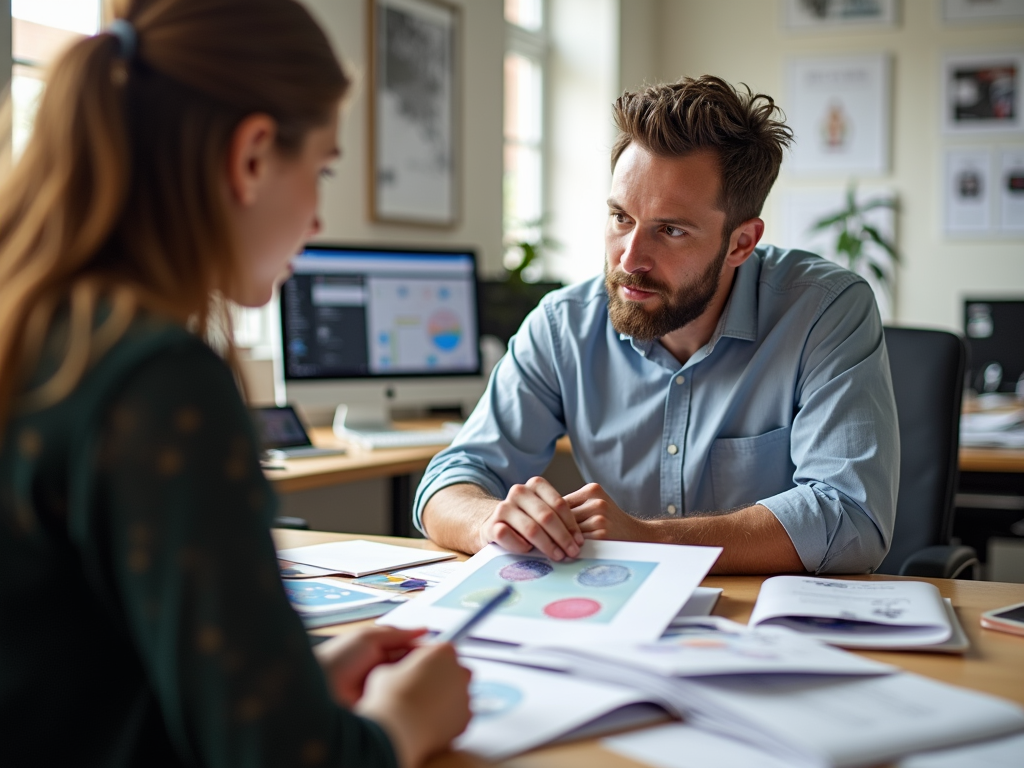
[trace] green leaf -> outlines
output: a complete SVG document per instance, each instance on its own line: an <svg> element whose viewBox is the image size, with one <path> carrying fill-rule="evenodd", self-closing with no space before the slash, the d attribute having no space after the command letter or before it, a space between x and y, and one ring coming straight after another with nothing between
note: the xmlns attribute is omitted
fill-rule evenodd
<svg viewBox="0 0 1024 768"><path fill-rule="evenodd" d="M893 244L886 240L876 228L870 225L864 224L861 229L868 235L870 239L886 251L894 261L899 261L899 256Z"/></svg>
<svg viewBox="0 0 1024 768"><path fill-rule="evenodd" d="M813 223L810 228L810 232L819 231L830 227L840 222L844 222L844 230L845 228L845 221L849 214L846 212L842 212L836 214L827 216Z"/></svg>

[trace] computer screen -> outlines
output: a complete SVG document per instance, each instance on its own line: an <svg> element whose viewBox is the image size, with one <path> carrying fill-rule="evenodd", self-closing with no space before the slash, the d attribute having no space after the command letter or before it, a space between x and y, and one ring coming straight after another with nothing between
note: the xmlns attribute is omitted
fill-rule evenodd
<svg viewBox="0 0 1024 768"><path fill-rule="evenodd" d="M480 363L475 255L469 251L430 251L367 249L317 245L308 247L293 263L294 272L280 290L285 380L426 376L480 375Z"/></svg>
<svg viewBox="0 0 1024 768"><path fill-rule="evenodd" d="M964 300L964 326L969 355L969 384L976 392L1014 392L1024 380L1024 299L997 299L969 298Z"/></svg>
<svg viewBox="0 0 1024 768"><path fill-rule="evenodd" d="M280 340L275 346L275 396L278 404L295 403L310 426L331 424L337 406L346 405L348 423L386 424L394 413L423 414L434 410L460 411L467 416L484 390L479 343L478 291L475 254L469 249L436 250L405 248L390 249L321 244L308 246L293 262L293 274L278 291Z"/></svg>

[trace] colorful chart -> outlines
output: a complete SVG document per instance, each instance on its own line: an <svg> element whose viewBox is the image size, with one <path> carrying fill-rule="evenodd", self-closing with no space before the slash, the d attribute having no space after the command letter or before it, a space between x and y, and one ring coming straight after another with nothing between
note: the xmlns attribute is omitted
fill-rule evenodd
<svg viewBox="0 0 1024 768"><path fill-rule="evenodd" d="M493 681L480 681L470 683L469 691L471 699L470 706L474 718L483 718L501 716L513 709L523 700L523 694L519 689L504 683Z"/></svg>
<svg viewBox="0 0 1024 768"><path fill-rule="evenodd" d="M428 333L434 344L443 351L452 351L459 345L463 333L459 316L454 312L448 309L439 309L430 315L428 322Z"/></svg>
<svg viewBox="0 0 1024 768"><path fill-rule="evenodd" d="M492 560L468 577L454 590L437 601L436 606L469 610L478 607L503 586L512 585L515 593L493 614L562 622L610 623L658 565L654 562L582 559L566 562L553 562L540 556L503 555Z"/></svg>
<svg viewBox="0 0 1024 768"><path fill-rule="evenodd" d="M295 583L285 582L285 590L290 601L296 605L306 607L336 606L346 603L366 600L368 596L365 592L356 592L339 587L332 587L319 583L303 582Z"/></svg>

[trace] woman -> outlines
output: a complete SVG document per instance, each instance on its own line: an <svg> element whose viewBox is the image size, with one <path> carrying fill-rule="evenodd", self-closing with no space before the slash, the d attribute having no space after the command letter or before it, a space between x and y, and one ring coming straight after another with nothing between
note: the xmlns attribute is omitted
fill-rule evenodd
<svg viewBox="0 0 1024 768"><path fill-rule="evenodd" d="M258 465L254 436L229 368L202 340L221 313L213 297L258 307L305 239L317 232L317 183L336 156L337 109L350 84L319 27L294 0L137 0L120 4L110 31L74 44L51 71L32 138L0 197L0 765L419 765L450 742L468 723L468 676L449 645L415 647L419 633L380 628L319 647L320 668L284 595L268 528L276 503Z"/></svg>

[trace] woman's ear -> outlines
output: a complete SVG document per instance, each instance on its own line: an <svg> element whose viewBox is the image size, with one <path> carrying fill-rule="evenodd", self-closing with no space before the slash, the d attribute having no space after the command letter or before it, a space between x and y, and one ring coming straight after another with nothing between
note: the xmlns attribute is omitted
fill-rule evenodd
<svg viewBox="0 0 1024 768"><path fill-rule="evenodd" d="M244 207L249 207L255 203L268 176L269 166L273 159L276 137L276 122L268 114L258 113L244 118L236 127L232 135L227 154L227 175L228 185L233 201Z"/></svg>

